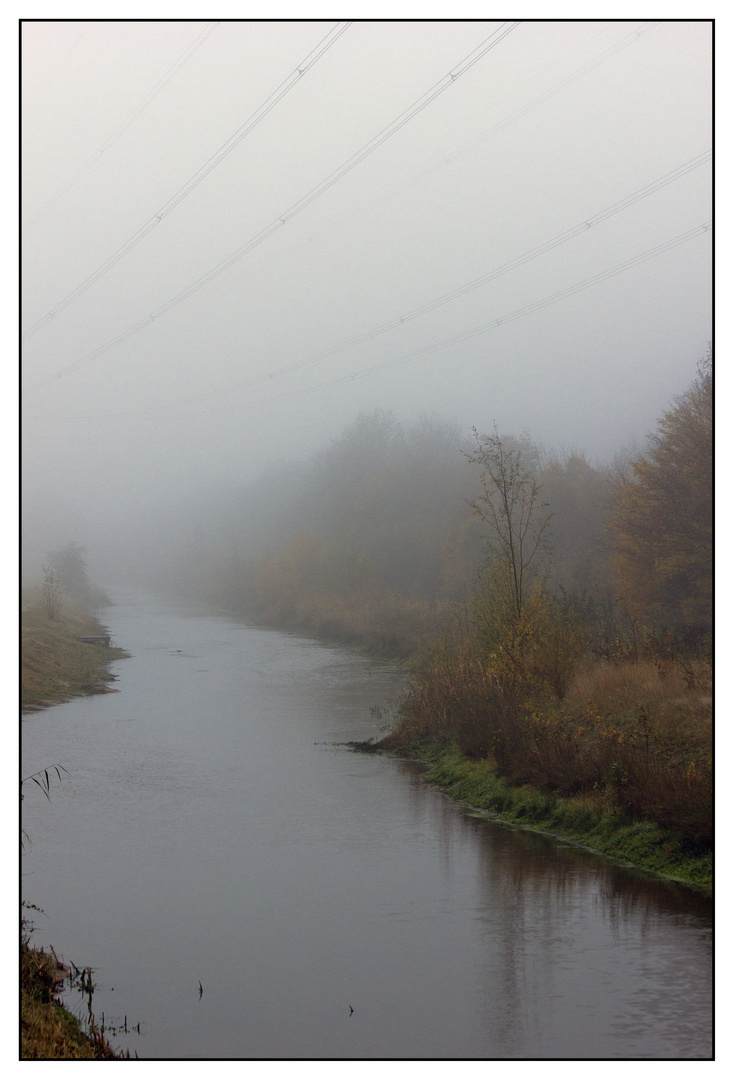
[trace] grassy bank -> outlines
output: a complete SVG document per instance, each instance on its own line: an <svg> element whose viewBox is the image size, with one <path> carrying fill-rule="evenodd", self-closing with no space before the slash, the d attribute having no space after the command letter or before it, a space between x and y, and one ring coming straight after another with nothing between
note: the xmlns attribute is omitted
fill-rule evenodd
<svg viewBox="0 0 734 1080"><path fill-rule="evenodd" d="M566 664L567 642L565 637L546 655L544 643L526 654L543 674L547 668L555 678L515 677L473 641L452 633L448 615L423 604L385 606L384 597L377 593L337 609L332 597L322 597L320 604L290 601L269 608L265 622L390 659L411 662L412 676L407 694L398 704L394 731L380 744L380 748L431 762L428 778L451 795L516 825L549 831L608 856L708 891L712 881L712 677L710 661L676 654L651 642L615 639L603 656L574 657ZM563 697L552 691L562 681Z"/></svg>
<svg viewBox="0 0 734 1080"><path fill-rule="evenodd" d="M21 1060L112 1060L119 1059L120 1055L114 1052L105 1036L93 1026L88 1033L84 1031L78 1019L65 1008L54 995L56 970L58 966L55 958L42 950L32 948L24 937L21 944L21 996L20 1005L21 1027Z"/></svg>
<svg viewBox="0 0 734 1080"><path fill-rule="evenodd" d="M651 823L676 836L688 851L703 854L712 849L712 721L711 666L706 660L662 664L658 659L588 659L578 666L562 699L532 683L500 679L480 651L468 648L436 654L416 673L400 706L393 738L395 745L434 742L451 743L471 762L491 761L498 775L514 788L529 784L552 797L585 799L608 812Z"/></svg>
<svg viewBox="0 0 734 1080"><path fill-rule="evenodd" d="M501 816L507 822L554 833L599 852L710 891L713 859L712 670L708 654L685 652L669 637L656 637L638 630L634 640L618 636L602 652L585 645L572 656L566 634L535 633L516 644L511 635L491 653L473 636L435 648L415 665L407 691L397 705L393 729L379 747L430 762L427 778L454 797Z"/></svg>
<svg viewBox="0 0 734 1080"><path fill-rule="evenodd" d="M103 692L107 690L112 677L108 669L110 662L128 655L124 650L85 643L79 638L101 635L107 633L93 613L74 610L67 604L63 604L55 618L50 618L46 612L40 594L30 591L23 596L21 615L21 705L23 712L32 711L68 700L76 696Z"/></svg>
<svg viewBox="0 0 734 1080"><path fill-rule="evenodd" d="M674 833L661 829L652 822L637 820L625 814L612 811L598 799L581 796L562 798L529 785L512 786L499 776L493 763L488 761L472 761L450 744L434 742L399 743L389 736L379 744L358 745L354 748L374 752L383 751L422 761L428 766L425 779L455 799L479 810L508 825L547 833L618 861L685 884L710 895L713 885L713 857L711 852L692 852Z"/></svg>
<svg viewBox="0 0 734 1080"><path fill-rule="evenodd" d="M67 604L61 605L53 618L49 617L39 591L28 590L22 598L21 625L21 705L23 712L31 712L82 695L105 692L112 677L108 669L111 661L128 655L124 650L86 643L79 638L104 635L106 632L93 613L75 610ZM21 982L20 991L21 1059L62 1059L101 1060L118 1058L103 1035L92 1027L88 1033L83 1030L78 1019L66 1010L54 996L56 960L42 950L32 948L29 943L29 929L25 921L22 926L20 965Z"/></svg>

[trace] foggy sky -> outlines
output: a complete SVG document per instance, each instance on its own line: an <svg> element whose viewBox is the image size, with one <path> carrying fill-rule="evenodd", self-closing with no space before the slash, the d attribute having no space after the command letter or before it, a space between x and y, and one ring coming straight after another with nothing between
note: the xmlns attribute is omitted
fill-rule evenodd
<svg viewBox="0 0 734 1080"><path fill-rule="evenodd" d="M584 450L592 461L607 460L655 427L656 419L690 383L711 339L711 234L709 230L563 299L540 303L704 226L711 218L711 164L706 162L597 224L596 216L711 150L711 27L709 22L354 22L300 78L292 77L337 24L333 22L25 22L22 32L23 327L32 331L23 344L23 513L33 551L74 539L89 546L92 567L153 509L190 493L193 507L209 491L256 476L272 462L306 457L334 437L361 412L383 407L408 421L426 413L470 427L528 434L546 447ZM172 210L156 217L290 79L290 89ZM586 223L567 240L418 317L406 317ZM165 306L218 267L222 272L168 311ZM151 231L103 274L97 273L146 226ZM387 325L388 331L324 357L323 352ZM407 122L369 153L370 145L404 113ZM227 260L272 227L272 233L227 267ZM464 72L462 61L495 40L495 45ZM410 111L429 91L444 88L423 109ZM64 304L93 275L99 279Z"/></svg>

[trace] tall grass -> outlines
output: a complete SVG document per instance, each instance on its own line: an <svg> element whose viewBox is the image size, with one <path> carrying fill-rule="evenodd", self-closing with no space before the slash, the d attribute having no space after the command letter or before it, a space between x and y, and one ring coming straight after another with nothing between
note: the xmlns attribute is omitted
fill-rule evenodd
<svg viewBox="0 0 734 1080"><path fill-rule="evenodd" d="M339 590L261 590L242 606L249 617L261 623L300 631L321 639L348 645L374 656L405 660L427 649L432 641L442 634L449 619L448 609L440 604L401 595L372 584Z"/></svg>
<svg viewBox="0 0 734 1080"><path fill-rule="evenodd" d="M563 700L539 688L539 683L503 680L477 646L466 640L459 648L441 648L418 667L398 710L396 727L387 741L388 746L449 740L470 760L491 760L498 774L514 785L527 784L562 797L585 797L601 810L653 822L671 832L692 849L704 850L712 844L712 736L711 671L707 663L588 659L569 682Z"/></svg>

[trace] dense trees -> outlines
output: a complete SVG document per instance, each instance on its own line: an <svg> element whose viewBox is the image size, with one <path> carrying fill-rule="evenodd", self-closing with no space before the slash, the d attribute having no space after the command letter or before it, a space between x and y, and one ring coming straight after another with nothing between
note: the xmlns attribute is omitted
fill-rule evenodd
<svg viewBox="0 0 734 1080"><path fill-rule="evenodd" d="M701 363L695 383L659 421L658 431L649 437L647 453L633 463L631 475L619 485L614 498L610 528L620 597L632 613L642 619L653 619L678 629L688 628L706 632L712 629L713 470L713 362L711 354Z"/></svg>
<svg viewBox="0 0 734 1080"><path fill-rule="evenodd" d="M332 568L346 574L349 565L354 579L375 581L406 595L426 597L443 593L444 549L463 513L466 479L460 453L461 439L458 429L428 417L411 424L400 424L391 413L379 411L359 416L332 444L313 459L304 491L303 524L331 553Z"/></svg>
<svg viewBox="0 0 734 1080"><path fill-rule="evenodd" d="M529 466L530 455L497 434L479 438L469 460L480 469L479 490L472 503L486 533L487 550L462 636L435 644L419 661L386 745L430 755L463 755L518 786L530 784L542 791L546 811L556 797L577 800L575 809L593 819L644 820L668 831L659 842L704 854L710 850L712 819L710 662L698 638L661 631L711 628L711 480L712 420L711 363L706 362L689 392L663 417L645 455L636 460L613 494L608 470L595 470L578 454ZM605 523L613 543L620 595L610 596L604 543ZM607 634L606 615L615 631ZM551 529L556 548L551 558Z"/></svg>
<svg viewBox="0 0 734 1080"><path fill-rule="evenodd" d="M472 504L490 516L488 467L492 454L502 454L501 470L518 499L526 481L534 491L533 528L540 508L536 498L542 485L545 517L553 513L554 557L560 570L555 579L567 589L593 592L605 576L606 552L599 542L604 511L599 497L607 477L578 457L543 462L542 452L528 437L494 436L470 443L456 426L427 416L411 423L400 423L391 412L379 411L358 416L331 444L306 461L279 466L238 493L221 493L217 506L196 515L197 536L187 527L190 548L178 583L196 579L198 592L234 610L246 610L274 622L295 618L306 629L306 609L350 608L363 614L367 606L399 600L414 605L429 604L434 618L436 604L446 607L457 601L471 601L480 564L486 566L487 521L472 511ZM515 601L527 594L532 575L528 564L530 533L520 537L519 501L512 511L513 576L517 574ZM532 570L548 573L547 521ZM180 531L168 520L166 531Z"/></svg>

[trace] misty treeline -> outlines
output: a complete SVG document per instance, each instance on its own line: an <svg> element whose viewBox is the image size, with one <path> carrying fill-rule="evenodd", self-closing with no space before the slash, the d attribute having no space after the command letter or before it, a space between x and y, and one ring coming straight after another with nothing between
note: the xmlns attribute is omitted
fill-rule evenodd
<svg viewBox="0 0 734 1080"><path fill-rule="evenodd" d="M467 439L455 426L430 418L403 424L387 411L359 416L337 439L303 465L278 468L222 505L192 548L184 579L196 582L197 595L257 621L298 630L396 658L412 658L411 679L387 742L395 746L443 739L471 758L488 759L515 784L530 783L564 796L585 797L676 830L687 843L707 845L711 827L711 719L713 364L711 355L701 362L691 388L662 416L643 453L621 456L612 465L592 465L582 453L548 454L525 436L476 431Z"/></svg>
<svg viewBox="0 0 734 1080"><path fill-rule="evenodd" d="M65 605L77 612L90 614L109 602L107 595L90 581L86 558L86 549L76 542L70 541L65 545L49 552L42 570L42 577L40 589L40 598L43 609L48 618L55 620L59 617Z"/></svg>
<svg viewBox="0 0 734 1080"><path fill-rule="evenodd" d="M534 471L523 456L495 434L477 438L472 461L481 467L481 490L472 505L488 536L477 586L470 602L465 634L445 641L419 660L387 745L450 743L471 759L486 759L515 786L527 784L560 797L576 799L585 812L620 814L660 826L690 850L708 851L712 841L712 701L711 697L713 372L711 355L701 363L695 383L660 420L644 454L609 471L602 523L605 540L577 538L582 560L588 547L607 554L587 592L575 591L554 575L551 549L553 497L544 501L546 468ZM570 521L584 521L584 508L572 500L582 491L569 481L564 491L573 510Z"/></svg>
<svg viewBox="0 0 734 1080"><path fill-rule="evenodd" d="M408 658L464 618L476 586L487 538L470 504L480 488L481 471L472 460L473 438L464 436L457 426L429 417L403 424L390 412L379 411L360 416L329 445L304 463L278 467L239 493L221 499L212 519L199 526L200 536L189 535L190 550L175 583L225 607L258 620L356 644L387 656ZM592 467L581 454L546 455L526 437L503 436L503 444L517 453L543 486L543 496L557 509L553 519L554 581L569 591L606 598L612 596L609 556L603 533L608 514L610 470Z"/></svg>
<svg viewBox="0 0 734 1080"><path fill-rule="evenodd" d="M235 484L164 523L171 553L168 584L252 618L358 644L390 656L409 657L443 633L479 631L503 604L497 566L503 545L515 541L514 517L532 494L525 530L523 560L531 553L528 569L510 558L512 568L525 574L515 598L515 617L522 615L517 599L532 590L582 624L594 650L603 654L621 634L652 633L690 649L705 644L712 630L712 355L702 361L692 387L663 415L643 454L620 456L610 465L592 465L581 452L547 453L528 437L476 431L465 437L457 426L429 417L405 424L384 410L361 416L309 461L279 465L239 490ZM516 499L512 508L497 505L497 498ZM501 518L511 523L508 538L502 537Z"/></svg>
<svg viewBox="0 0 734 1080"><path fill-rule="evenodd" d="M392 656L410 656L441 632L486 622L479 609L497 607L497 582L491 580L499 534L488 518L489 450L494 445L537 489L532 523L543 522L542 536L525 587L542 580L543 594L584 622L599 651L638 624L696 644L711 632L712 468L712 361L704 360L692 388L662 419L644 454L617 458L611 465L592 465L581 452L547 453L526 436L475 432L467 437L455 426L430 417L404 424L388 411L359 416L337 439L306 462L281 465L239 490L234 486L198 507L188 506L186 525L168 524L170 548L184 553L171 563L171 584L256 619L357 643Z"/></svg>

